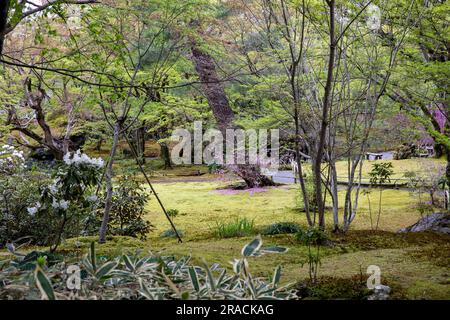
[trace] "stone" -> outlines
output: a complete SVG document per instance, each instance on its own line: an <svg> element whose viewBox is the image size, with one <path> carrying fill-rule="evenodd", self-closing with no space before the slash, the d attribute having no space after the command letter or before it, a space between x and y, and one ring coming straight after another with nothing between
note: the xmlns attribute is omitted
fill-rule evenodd
<svg viewBox="0 0 450 320"><path fill-rule="evenodd" d="M399 233L414 232L418 232L431 231L439 233L446 234L450 235L450 214L444 213L434 213L424 217L420 219L414 224L410 226L403 229L399 230Z"/></svg>
<svg viewBox="0 0 450 320"><path fill-rule="evenodd" d="M383 285L377 285L374 289L374 293L367 298L369 300L387 300L389 299L389 295L391 291L391 289L389 286Z"/></svg>
<svg viewBox="0 0 450 320"><path fill-rule="evenodd" d="M374 290L374 292L380 294L384 293L386 294L390 294L391 290L392 289L388 286L384 285L377 285Z"/></svg>

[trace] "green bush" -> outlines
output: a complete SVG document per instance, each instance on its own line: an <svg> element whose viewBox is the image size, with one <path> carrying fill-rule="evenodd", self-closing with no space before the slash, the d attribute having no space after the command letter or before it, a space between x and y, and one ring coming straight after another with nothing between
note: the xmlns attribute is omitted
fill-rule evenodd
<svg viewBox="0 0 450 320"><path fill-rule="evenodd" d="M304 230L300 230L300 231L296 233L295 237L297 241L305 245L319 245L324 243L329 239L327 235L320 227L315 226L313 227L309 227L308 229Z"/></svg>
<svg viewBox="0 0 450 320"><path fill-rule="evenodd" d="M111 204L110 219L108 225L108 235L119 236L126 236L138 238L144 241L153 227L149 221L145 220L144 216L148 213L145 208L149 200L149 195L148 191L144 189L135 176L128 176L126 175L119 178L113 187L112 206ZM105 204L106 195L103 192L100 196L101 200L97 204L97 212L87 217L84 224L86 229L83 235L97 235L100 226Z"/></svg>
<svg viewBox="0 0 450 320"><path fill-rule="evenodd" d="M90 199L93 190L98 184L102 171L103 161L99 159L93 159L78 151L73 154L68 154L64 157L64 161L60 161L53 165L51 170L38 170L34 168L30 170L23 165L24 160L20 153L12 147L7 147L10 156L0 162L0 244L11 243L30 242L37 245L50 245L53 252L56 249L61 240L79 235L82 228L82 221L93 209L93 203ZM1 151L0 155L4 156L7 151ZM3 146L1 150L7 150ZM12 158L18 161L8 160Z"/></svg>
<svg viewBox="0 0 450 320"><path fill-rule="evenodd" d="M111 212L111 218L109 228L111 234L115 235L137 237L144 241L152 226L149 221L144 220L144 216L146 213L145 207L149 200L149 194L135 178L127 176L119 178L117 185L114 188L113 192Z"/></svg>
<svg viewBox="0 0 450 320"><path fill-rule="evenodd" d="M29 242L40 245L46 245L53 230L54 224L52 220L48 221L47 217L30 213L27 209L40 202L40 191L44 185L50 181L50 177L44 174L32 172L22 172L16 174L4 176L0 176L0 247L4 245L8 242L18 241L19 242Z"/></svg>
<svg viewBox="0 0 450 320"><path fill-rule="evenodd" d="M296 223L288 222L278 222L280 223L275 223L268 226L263 229L262 234L267 235L287 234L291 234L300 232L301 228L299 227L301 226Z"/></svg>
<svg viewBox="0 0 450 320"><path fill-rule="evenodd" d="M175 209L169 209L166 211L168 216L172 219L176 218L179 214L179 210Z"/></svg>
<svg viewBox="0 0 450 320"><path fill-rule="evenodd" d="M254 224L254 220L250 220L246 218L239 218L234 221L230 222L217 222L215 226L212 229L214 236L218 238L223 238L240 237L252 235L256 233L256 230Z"/></svg>

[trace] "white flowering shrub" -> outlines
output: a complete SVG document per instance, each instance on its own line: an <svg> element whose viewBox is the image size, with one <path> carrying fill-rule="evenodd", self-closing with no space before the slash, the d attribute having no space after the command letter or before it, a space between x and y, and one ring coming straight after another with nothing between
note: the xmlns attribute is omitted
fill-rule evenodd
<svg viewBox="0 0 450 320"><path fill-rule="evenodd" d="M91 158L87 155L80 152L82 151L78 150L77 150L74 154L68 153L64 156L63 161L64 161L66 165L79 167L86 166L90 166L100 168L104 166L104 162L103 159L99 158Z"/></svg>
<svg viewBox="0 0 450 320"><path fill-rule="evenodd" d="M55 251L62 240L66 238L87 235L94 235L98 233L104 206L104 194L99 184L103 173L104 161L100 158L92 158L80 151L66 154L62 161L56 163L51 172L28 170L21 170L24 160L23 155L12 147L3 147L5 159L11 157L12 161L8 160L8 174L0 175L0 197L7 200L0 201L0 246L18 239L23 239L37 245L49 245L51 251ZM114 188L109 229L109 235L125 235L144 239L151 229L151 224L143 218L145 214L145 206L148 200L148 192L142 188L138 182L130 178L122 178Z"/></svg>
<svg viewBox="0 0 450 320"><path fill-rule="evenodd" d="M83 224L84 219L94 210L95 191L99 183L102 172L102 168L104 164L102 158L91 158L87 155L82 153L79 150L73 154L69 153L65 155L63 161L58 167L52 177L51 183L42 188L40 201L31 207L27 208L29 214L42 216L56 224L51 228L56 228L47 239L46 243L52 245L52 250L55 250L63 238L79 235L85 227Z"/></svg>
<svg viewBox="0 0 450 320"><path fill-rule="evenodd" d="M16 149L14 146L6 144L0 147L0 174L2 175L7 174L11 174L20 170L25 167L25 159L22 151Z"/></svg>
<svg viewBox="0 0 450 320"><path fill-rule="evenodd" d="M52 174L44 171L22 170L24 161L23 154L12 147L8 146L1 148L5 166L1 166L3 172L9 174L0 175L0 197L9 201L0 201L0 246L10 241L14 241L21 238L25 238L38 245L50 245L52 250L55 250L62 239L79 235L85 227L83 223L87 216L95 210L95 193L102 174L103 160L99 158L92 158L78 151L72 154L68 154L64 157L64 161L56 163Z"/></svg>

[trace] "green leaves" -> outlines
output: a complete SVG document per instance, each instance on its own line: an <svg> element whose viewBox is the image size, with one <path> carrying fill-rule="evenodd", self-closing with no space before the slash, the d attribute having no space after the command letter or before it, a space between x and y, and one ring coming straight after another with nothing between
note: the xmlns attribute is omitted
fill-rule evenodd
<svg viewBox="0 0 450 320"><path fill-rule="evenodd" d="M208 283L211 290L212 291L216 291L216 284L215 279L213 275L211 270L206 263L207 262L204 262L204 266L206 271Z"/></svg>
<svg viewBox="0 0 450 320"><path fill-rule="evenodd" d="M111 272L116 268L117 264L117 262L110 262L103 264L97 271L94 276L98 279L101 279L110 275Z"/></svg>
<svg viewBox="0 0 450 320"><path fill-rule="evenodd" d="M302 230L295 235L297 241L301 242L305 245L318 245L327 240L328 240L328 238L326 234L320 227L316 226L312 227L310 227L306 230Z"/></svg>
<svg viewBox="0 0 450 320"><path fill-rule="evenodd" d="M259 235L249 243L243 247L242 251L241 252L244 257L249 257L253 255L261 248L262 244L262 240L260 235Z"/></svg>
<svg viewBox="0 0 450 320"><path fill-rule="evenodd" d="M380 185L385 183L389 183L391 181L391 177L394 172L393 170L393 166L392 162L387 162L383 163L376 163L372 164L372 169L370 173L369 172L370 179L370 183L376 185Z"/></svg>
<svg viewBox="0 0 450 320"><path fill-rule="evenodd" d="M98 265L95 250L95 242L91 243L90 251L86 258L83 260L83 264L87 272L93 277L97 280L100 281L104 280L105 278L109 278L114 270L115 270L119 263L117 260L107 262L101 265Z"/></svg>
<svg viewBox="0 0 450 320"><path fill-rule="evenodd" d="M244 257L259 256L260 256L267 253L284 253L288 251L288 249L284 247L274 246L266 247L262 247L262 240L260 235L259 235L249 243L243 247L242 252L241 252Z"/></svg>
<svg viewBox="0 0 450 320"><path fill-rule="evenodd" d="M233 267L235 272L230 274L216 263L211 265L205 262L200 266L190 265L190 256L177 260L172 257L152 255L140 258L136 255L123 255L104 261L97 259L95 251L95 244L91 244L90 251L79 265L83 290L78 290L76 297L83 299L133 299L139 297L150 300L167 299L225 299L229 300L242 299L284 299L295 298L295 294L291 287L278 287L281 277L281 267L277 267L270 279L254 277L248 272L249 266L247 258L236 259ZM45 267L37 265L33 270L24 270L18 269L11 264L2 270L2 277L8 279L9 271L17 284L29 282L29 276L34 277L41 298L48 300L74 298L66 286L67 277L62 276L67 273L65 264L60 263ZM265 249L261 249L262 237L257 237L244 247L243 252L253 256L260 254ZM32 289L24 298L36 298L36 289ZM284 252L277 247L269 247L267 252ZM0 286L0 294L3 292Z"/></svg>
<svg viewBox="0 0 450 320"><path fill-rule="evenodd" d="M191 282L194 288L197 293L200 291L200 284L197 275L197 273L194 267L190 266L189 269L188 269Z"/></svg>
<svg viewBox="0 0 450 320"><path fill-rule="evenodd" d="M288 251L288 248L276 246L273 246L269 247L265 247L260 250L261 253L284 253Z"/></svg>
<svg viewBox="0 0 450 320"><path fill-rule="evenodd" d="M50 280L39 266L37 266L34 273L36 284L40 291L42 296L42 299L47 300L56 300L53 288Z"/></svg>
<svg viewBox="0 0 450 320"><path fill-rule="evenodd" d="M92 269L95 274L96 270L96 261L95 246L95 242L91 242L90 253L90 261L92 268Z"/></svg>
<svg viewBox="0 0 450 320"><path fill-rule="evenodd" d="M280 281L281 277L281 266L278 266L275 270L273 276L272 282L272 286L275 288L277 287Z"/></svg>

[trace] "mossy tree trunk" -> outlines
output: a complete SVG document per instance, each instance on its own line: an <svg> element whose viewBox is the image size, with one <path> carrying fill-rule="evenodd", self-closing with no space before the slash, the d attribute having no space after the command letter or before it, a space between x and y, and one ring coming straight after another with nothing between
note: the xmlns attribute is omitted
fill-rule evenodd
<svg viewBox="0 0 450 320"><path fill-rule="evenodd" d="M198 45L195 41L191 41L191 46L192 60L194 64L202 85L202 89L208 101L210 107L216 120L218 126L224 137L226 137L226 130L234 127L234 120L235 116L233 111L230 106L229 101L222 84L217 73L214 59L202 49ZM259 166L258 165L236 165L231 169L245 181L246 185L250 188L257 186L264 186L273 185L272 181L261 173Z"/></svg>

